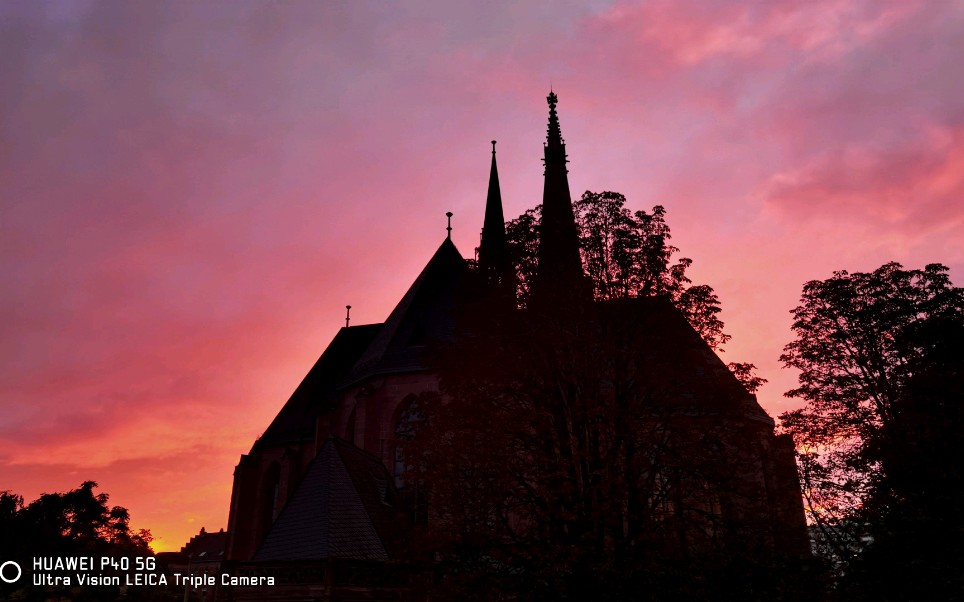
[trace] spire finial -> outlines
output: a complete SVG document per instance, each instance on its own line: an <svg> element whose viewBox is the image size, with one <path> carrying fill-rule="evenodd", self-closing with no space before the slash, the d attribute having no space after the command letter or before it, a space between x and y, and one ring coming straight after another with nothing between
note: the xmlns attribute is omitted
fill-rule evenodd
<svg viewBox="0 0 964 602"><path fill-rule="evenodd" d="M547 146L558 146L562 144L561 130L556 109L558 102L558 96L551 90L547 98L549 109L549 119L547 133Z"/></svg>
<svg viewBox="0 0 964 602"><path fill-rule="evenodd" d="M350 324L350 311L352 306L350 305L346 305L345 327L348 328Z"/></svg>
<svg viewBox="0 0 964 602"><path fill-rule="evenodd" d="M494 155L496 151L496 145L497 141L496 140L492 140L491 142L492 146L492 154Z"/></svg>
<svg viewBox="0 0 964 602"><path fill-rule="evenodd" d="M448 222L446 230L448 231L447 238L449 240L451 240L451 234L452 230L451 219L453 215L453 213L451 212L447 212L446 215L448 219Z"/></svg>

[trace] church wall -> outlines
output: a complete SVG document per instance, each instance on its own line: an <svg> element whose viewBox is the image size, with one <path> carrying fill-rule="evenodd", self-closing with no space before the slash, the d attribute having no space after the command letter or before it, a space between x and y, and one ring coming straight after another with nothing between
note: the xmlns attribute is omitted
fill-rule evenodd
<svg viewBox="0 0 964 602"><path fill-rule="evenodd" d="M276 446L242 456L235 472L228 531L229 537L227 559L232 560L246 560L253 556L267 531L295 489L313 456L310 441L299 445Z"/></svg>
<svg viewBox="0 0 964 602"><path fill-rule="evenodd" d="M248 560L253 556L265 534L297 486L317 451L330 434L349 441L380 458L391 475L394 468L395 430L400 410L413 398L424 391L438 391L438 380L434 375L423 373L406 373L368 379L344 391L339 404L329 415L319 417L315 441L269 447L242 457L236 468L232 495L229 528L228 560ZM277 499L274 488L277 484Z"/></svg>
<svg viewBox="0 0 964 602"><path fill-rule="evenodd" d="M718 435L720 443L718 466L711 469L724 477L706 489L706 499L690 498L679 502L706 514L719 526L697 524L682 538L697 546L709 536L720 545L723 537L740 547L773 550L789 556L806 555L806 533L791 440L774 436L770 425L757 420L689 415L672 430L700 439L712 431ZM317 449L330 434L350 441L381 459L390 475L395 471L396 428L402 410L420 393L438 390L438 378L429 373L407 373L368 379L344 391L339 404L330 414L319 419L317 441L263 449L251 455L243 456L236 470L232 496L229 559L245 560L253 556L271 523L296 487ZM278 488L277 508L269 517L271 498L270 491L272 474L276 475ZM693 482L685 485L685 491L696 492L702 484Z"/></svg>
<svg viewBox="0 0 964 602"><path fill-rule="evenodd" d="M766 457L769 479L772 484L770 495L770 505L773 510L774 539L778 550L783 550L789 556L806 557L810 556L810 546L800 485L799 475L797 469L794 444L791 435L784 434L771 436L769 453Z"/></svg>
<svg viewBox="0 0 964 602"><path fill-rule="evenodd" d="M678 445L673 457L682 455L682 464L670 463L683 468L673 485L678 490L669 503L667 526L676 534L666 533L667 537L675 537L678 543L694 552L722 549L751 556L792 558L807 556L805 523L797 478L792 445L785 436L774 436L772 426L762 421L735 416L688 415L669 421Z"/></svg>
<svg viewBox="0 0 964 602"><path fill-rule="evenodd" d="M393 470L396 425L401 411L411 398L428 391L438 391L438 379L434 375L423 372L391 375L370 379L346 391L333 418L333 434L347 440L380 458L389 471ZM350 432L350 419L354 411L354 438Z"/></svg>
<svg viewBox="0 0 964 602"><path fill-rule="evenodd" d="M228 528L229 538L225 558L229 560L236 559L247 560L253 553L254 540L256 536L256 530L252 528L255 522L256 505L250 502L256 497L257 484L260 479L260 468L256 458L249 455L242 455L239 463L235 468Z"/></svg>
<svg viewBox="0 0 964 602"><path fill-rule="evenodd" d="M738 545L751 552L756 551L782 558L802 558L810 555L804 513L795 461L792 439L786 435L774 435L772 428L749 420L738 433L732 444L734 451L728 466L738 484L729 499L731 518L742 534Z"/></svg>

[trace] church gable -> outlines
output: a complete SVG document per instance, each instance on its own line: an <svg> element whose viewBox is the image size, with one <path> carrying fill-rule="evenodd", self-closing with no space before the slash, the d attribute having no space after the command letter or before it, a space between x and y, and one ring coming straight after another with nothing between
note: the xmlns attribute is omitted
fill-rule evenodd
<svg viewBox="0 0 964 602"><path fill-rule="evenodd" d="M381 328L381 323L342 328L305 377L264 433L254 444L252 452L271 446L310 441L315 435L316 418L320 414L331 409L337 403L336 384L347 375L352 365L370 344Z"/></svg>
<svg viewBox="0 0 964 602"><path fill-rule="evenodd" d="M453 335L452 311L454 307L457 287L467 269L465 261L450 239L446 238L398 304L390 314L383 327L367 349L358 360L344 384L351 384L369 376L423 370L421 353L430 341L450 340Z"/></svg>
<svg viewBox="0 0 964 602"><path fill-rule="evenodd" d="M667 381L666 386L676 395L672 403L680 408L690 406L694 412L720 414L751 419L771 428L775 423L706 342L694 329L680 310L666 297L642 297L612 300L599 305L601 318L612 323L630 325L641 335L637 345L640 365L648 365L655 371L662 371Z"/></svg>

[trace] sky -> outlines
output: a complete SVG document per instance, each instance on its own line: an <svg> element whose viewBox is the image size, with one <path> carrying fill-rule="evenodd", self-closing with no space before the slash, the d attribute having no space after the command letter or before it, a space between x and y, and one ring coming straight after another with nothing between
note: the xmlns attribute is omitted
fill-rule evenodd
<svg viewBox="0 0 964 602"><path fill-rule="evenodd" d="M803 284L840 270L869 271L891 260L913 268L944 262L956 284L964 283L964 3L947 0L656 0L637 2L243 2L40 2L0 2L0 488L33 498L92 480L132 514L132 527L152 529L156 551L177 549L199 530L226 527L233 470L344 322L345 304L352 304L352 324L382 322L445 236L445 212L453 211L453 241L470 258L481 229L492 139L496 139L505 214L511 218L540 202L548 90L556 90L575 196L585 190L622 192L633 210L665 205L675 244L694 262L690 275L718 292L730 341L722 359L755 363L768 382L757 395L771 416L803 404L783 396L797 378L778 361Z"/></svg>

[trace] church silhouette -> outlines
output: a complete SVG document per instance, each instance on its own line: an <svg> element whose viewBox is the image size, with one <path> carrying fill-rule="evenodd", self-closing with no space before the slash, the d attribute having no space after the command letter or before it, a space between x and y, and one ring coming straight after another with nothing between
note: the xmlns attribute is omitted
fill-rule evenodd
<svg viewBox="0 0 964 602"><path fill-rule="evenodd" d="M278 583L269 589L234 587L219 592L222 599L380 599L419 598L415 591L433 591L432 566L413 567L410 542L414 531L443 518L432 512L433 498L413 491L418 481L407 477L411 460L403 455L421 395L441 390L433 352L460 339L459 314L495 305L530 325L559 318L557 314L577 305L583 309L565 318L645 333L631 353L637 368L661 382L662 400L652 406L653 415L687 440L718 430L719 470L733 487L711 486L706 479L688 490L667 472L658 479L674 482L676 494L653 504L655 525L685 544L680 556L692 560L710 539L731 557L747 551L778 561L807 558L809 547L792 443L788 435L774 435L774 422L670 301L657 297L602 303L592 301L592 287L583 270L568 178L567 157L556 108L559 97L550 92L547 139L544 144L544 185L537 268L527 309L516 309L514 273L507 243L494 140L484 221L477 262L466 260L447 236L383 324L351 325L346 322L264 432L235 468L229 520L226 569L237 575L275 575Z"/></svg>

